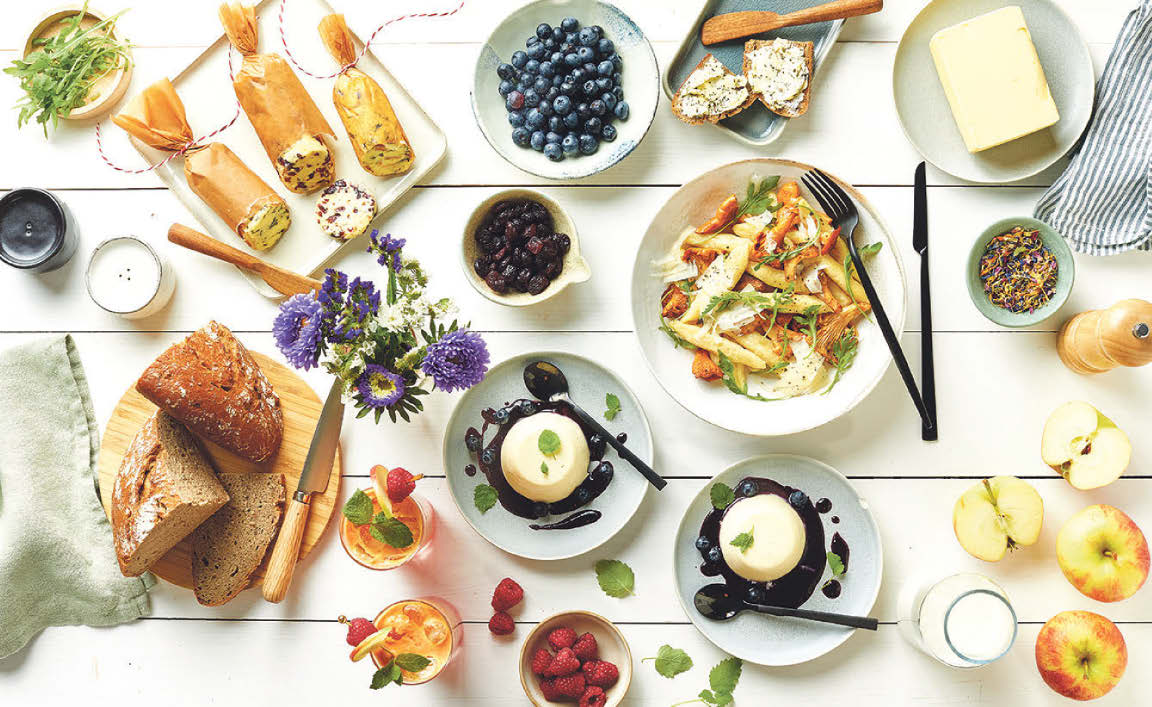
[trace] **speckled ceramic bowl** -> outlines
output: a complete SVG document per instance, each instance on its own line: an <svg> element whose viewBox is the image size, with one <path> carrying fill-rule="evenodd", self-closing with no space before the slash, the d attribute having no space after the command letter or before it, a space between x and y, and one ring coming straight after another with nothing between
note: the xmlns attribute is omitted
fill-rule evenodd
<svg viewBox="0 0 1152 707"><path fill-rule="evenodd" d="M1002 326L1016 328L1037 324L1056 313L1068 299L1075 279L1075 262L1070 249L1062 236L1044 222L1030 217L1013 217L999 220L988 227L974 242L969 254L966 279L969 293L973 304L987 319ZM1009 231L1016 226L1038 230L1043 241L1056 259L1058 266L1058 278L1054 294L1048 303L1032 312L1015 313L992 304L984 292L979 272L979 263L990 240L994 237Z"/></svg>
<svg viewBox="0 0 1152 707"><path fill-rule="evenodd" d="M651 46L638 26L615 5L597 0L538 0L516 10L500 23L486 41L477 60L471 100L475 118L486 139L501 156L520 169L550 179L564 180L581 178L600 172L616 164L635 149L650 128L659 100L660 71ZM498 64L508 61L513 52L524 49L526 39L534 34L536 27L544 22L557 26L565 17L576 17L582 26L601 25L623 61L622 71L624 98L630 106L630 118L613 122L619 133L616 141L602 143L597 152L552 162L541 152L514 144L503 99L498 90L500 80L496 73Z"/></svg>
<svg viewBox="0 0 1152 707"><path fill-rule="evenodd" d="M537 707L550 707L555 704L545 699L540 688L540 678L533 674L531 666L532 655L540 648L550 648L546 638L550 632L558 628L565 627L573 629L577 634L590 633L596 638L600 659L613 663L618 667L619 680L605 691L606 702L604 707L615 707L621 703L629 688L632 677L632 657L628 643L617 627L605 618L589 611L572 611L557 614L540 623L528 636L522 645L519 666L521 684L531 703Z"/></svg>

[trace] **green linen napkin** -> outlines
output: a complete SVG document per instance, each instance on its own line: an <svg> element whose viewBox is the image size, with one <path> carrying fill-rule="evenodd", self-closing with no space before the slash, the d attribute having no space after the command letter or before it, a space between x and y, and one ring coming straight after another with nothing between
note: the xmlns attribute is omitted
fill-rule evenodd
<svg viewBox="0 0 1152 707"><path fill-rule="evenodd" d="M127 622L149 613L148 589L156 582L150 574L130 579L121 574L114 554L111 528L98 499L95 466L98 449L98 434L85 375L72 336L60 336L25 344L0 353L0 487L0 659L21 649L31 638L48 626L81 624L101 626Z"/></svg>

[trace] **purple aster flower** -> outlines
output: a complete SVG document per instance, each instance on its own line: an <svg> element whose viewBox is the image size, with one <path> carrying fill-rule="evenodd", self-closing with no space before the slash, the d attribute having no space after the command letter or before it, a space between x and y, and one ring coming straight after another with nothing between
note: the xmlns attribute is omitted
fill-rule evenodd
<svg viewBox="0 0 1152 707"><path fill-rule="evenodd" d="M405 392L406 388L402 377L377 364L368 364L357 381L357 388L363 402L371 408L387 408L399 401Z"/></svg>
<svg viewBox="0 0 1152 707"><path fill-rule="evenodd" d="M433 378L436 387L447 392L469 388L480 382L486 374L489 355L485 342L479 334L465 329L461 329L447 334L440 340L429 345L421 367L422 371Z"/></svg>
<svg viewBox="0 0 1152 707"><path fill-rule="evenodd" d="M317 365L321 351L322 329L324 314L321 304L309 295L297 294L287 300L282 304L273 325L274 337L278 347L285 357L294 367L307 370Z"/></svg>
<svg viewBox="0 0 1152 707"><path fill-rule="evenodd" d="M398 238L392 238L389 233L380 238L378 230L373 230L370 236L370 246L367 252L379 254L378 261L379 265L392 268L394 272L399 272L401 268L400 250L406 245L406 239Z"/></svg>

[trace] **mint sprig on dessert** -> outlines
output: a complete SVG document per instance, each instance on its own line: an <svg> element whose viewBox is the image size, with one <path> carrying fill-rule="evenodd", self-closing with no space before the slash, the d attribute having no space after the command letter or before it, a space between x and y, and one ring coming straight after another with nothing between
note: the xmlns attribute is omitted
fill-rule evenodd
<svg viewBox="0 0 1152 707"><path fill-rule="evenodd" d="M604 559L596 562L595 569L599 586L607 595L617 598L624 598L634 593L635 577L632 569L622 561Z"/></svg>
<svg viewBox="0 0 1152 707"><path fill-rule="evenodd" d="M549 429L545 429L540 434L538 438L538 447L542 454L550 457L554 456L559 452L561 445L560 438L557 433Z"/></svg>
<svg viewBox="0 0 1152 707"><path fill-rule="evenodd" d="M670 679L682 673L687 671L693 667L693 661L684 651L665 644L660 647L656 657L643 658L641 662L654 661L655 670L662 676Z"/></svg>
<svg viewBox="0 0 1152 707"><path fill-rule="evenodd" d="M619 398L615 394L608 392L610 393L606 393L605 401L606 407L604 414L605 419L612 421L621 410L621 406Z"/></svg>
<svg viewBox="0 0 1152 707"><path fill-rule="evenodd" d="M719 510L725 509L735 501L735 495L733 489L725 484L720 482L715 482L710 489L710 497L713 507Z"/></svg>
<svg viewBox="0 0 1152 707"><path fill-rule="evenodd" d="M374 673L370 686L374 691L390 684L402 685L404 683L402 671L417 673L421 671L431 663L431 659L422 655L411 653L403 653L396 656Z"/></svg>
<svg viewBox="0 0 1152 707"><path fill-rule="evenodd" d="M481 484L474 488L474 505L481 513L485 513L495 505L497 501L497 493L494 487L486 484Z"/></svg>
<svg viewBox="0 0 1152 707"><path fill-rule="evenodd" d="M838 577L844 575L846 569L841 557L836 552L828 551L826 556L831 570L834 575Z"/></svg>
<svg viewBox="0 0 1152 707"><path fill-rule="evenodd" d="M754 526L747 531L739 534L730 542L730 545L737 548L742 554L752 547L754 543Z"/></svg>

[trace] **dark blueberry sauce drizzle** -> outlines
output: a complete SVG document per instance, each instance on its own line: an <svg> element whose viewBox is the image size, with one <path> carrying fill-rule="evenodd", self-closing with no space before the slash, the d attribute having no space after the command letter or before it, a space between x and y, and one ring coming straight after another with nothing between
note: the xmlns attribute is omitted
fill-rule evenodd
<svg viewBox="0 0 1152 707"><path fill-rule="evenodd" d="M619 433L616 437L617 441L621 444L625 444L628 438L626 433Z"/></svg>
<svg viewBox="0 0 1152 707"><path fill-rule="evenodd" d="M847 572L849 561L850 549L847 543L839 533L834 533L830 543L830 551L838 556L843 564L844 572ZM821 589L823 594L829 598L836 598L840 596L842 589L842 583L837 579L833 578L824 583Z"/></svg>
<svg viewBox="0 0 1152 707"><path fill-rule="evenodd" d="M507 403L500 409L489 408L482 411L483 425L481 431L472 426L465 432L465 443L470 452L478 456L478 466L490 485L495 488L500 505L514 515L532 520L571 512L590 503L607 489L614 475L612 463L602 460L607 447L607 440L587 427L566 403L523 399ZM584 480L568 497L552 503L533 501L515 491L508 482L500 465L501 449L506 435L516 422L539 412L552 412L566 416L578 424L588 442L590 461L595 463ZM533 530L569 529L585 526L600 519L601 512L593 510L585 510L552 523L529 525ZM485 446L484 439L490 425L499 428L490 442ZM465 468L466 475L473 464Z"/></svg>
<svg viewBox="0 0 1152 707"><path fill-rule="evenodd" d="M816 502L815 507L818 513L822 514L826 514L830 511L832 507L832 503L830 499L826 498L821 498Z"/></svg>

